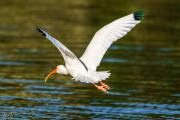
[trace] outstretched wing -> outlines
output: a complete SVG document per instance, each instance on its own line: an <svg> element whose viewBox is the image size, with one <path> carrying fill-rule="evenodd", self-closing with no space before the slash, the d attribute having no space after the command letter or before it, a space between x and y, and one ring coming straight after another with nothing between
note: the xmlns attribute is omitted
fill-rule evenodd
<svg viewBox="0 0 180 120"><path fill-rule="evenodd" d="M66 63L67 57L72 59L76 59L77 58L74 53L73 53L65 46L59 41L55 39L55 38L50 35L45 31L40 28L37 28L38 31L49 40L56 46L63 56L63 57Z"/></svg>
<svg viewBox="0 0 180 120"><path fill-rule="evenodd" d="M87 68L91 68L92 70L96 70L96 67L99 66L100 63L104 55L107 50L111 45L113 42L121 38L127 34L131 29L141 21L144 15L144 12L140 11L139 11L132 14L126 16L122 18L120 18L105 26L98 31L96 33L80 59L89 67Z"/></svg>

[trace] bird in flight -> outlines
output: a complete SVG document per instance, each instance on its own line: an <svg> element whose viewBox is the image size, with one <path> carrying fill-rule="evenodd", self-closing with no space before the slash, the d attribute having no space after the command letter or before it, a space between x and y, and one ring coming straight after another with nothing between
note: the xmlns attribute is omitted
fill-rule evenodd
<svg viewBox="0 0 180 120"><path fill-rule="evenodd" d="M56 73L64 75L69 75L76 81L84 82L93 84L96 88L106 93L108 93L108 89L110 89L110 87L106 84L103 81L110 77L110 73L107 71L96 71L97 67L99 66L102 59L104 55L113 42L114 42L126 35L127 33L139 23L140 23L144 16L144 12L142 11L138 11L118 19L109 24L106 25L96 32L94 36L89 44L86 49L83 55L79 58L65 46L59 41L50 35L45 31L42 29L37 27L37 30L57 47L59 51L62 55L65 62L65 65L59 65L49 73L45 79L45 82L52 74Z"/></svg>

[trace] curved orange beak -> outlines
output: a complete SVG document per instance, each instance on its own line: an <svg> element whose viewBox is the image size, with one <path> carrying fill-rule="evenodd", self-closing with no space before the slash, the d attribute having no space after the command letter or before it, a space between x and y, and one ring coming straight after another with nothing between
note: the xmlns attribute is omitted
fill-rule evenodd
<svg viewBox="0 0 180 120"><path fill-rule="evenodd" d="M45 81L46 82L50 76L51 76L56 73L57 73L57 68L54 69L46 76Z"/></svg>

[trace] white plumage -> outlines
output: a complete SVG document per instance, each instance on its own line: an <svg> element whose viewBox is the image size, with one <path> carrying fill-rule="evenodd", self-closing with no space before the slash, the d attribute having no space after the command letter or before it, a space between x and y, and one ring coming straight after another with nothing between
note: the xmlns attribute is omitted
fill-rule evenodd
<svg viewBox="0 0 180 120"><path fill-rule="evenodd" d="M134 19L134 15L132 14L129 15L124 17L116 20L100 29L101 30L97 31L87 48L81 58L82 61L89 67L94 70L96 70L96 67L99 66L100 63L103 57L107 50L111 45L113 42L121 38L129 32L134 26L140 22L138 19L138 21Z"/></svg>
<svg viewBox="0 0 180 120"><path fill-rule="evenodd" d="M103 80L106 80L110 75L111 74L106 71L96 71L97 67L98 66L99 66L102 59L104 55L113 42L114 42L126 35L129 31L139 23L142 18L144 14L143 12L136 12L134 13L126 16L122 18L120 18L105 26L95 33L95 35L86 49L83 55L79 58L65 46L62 43L51 36L46 32L43 30L39 28L36 29L40 32L56 46L61 53L64 59L65 63L64 69L60 71L61 67L57 67L57 73L64 74L66 71L66 74L70 74L76 81L79 81L89 83L97 83Z"/></svg>

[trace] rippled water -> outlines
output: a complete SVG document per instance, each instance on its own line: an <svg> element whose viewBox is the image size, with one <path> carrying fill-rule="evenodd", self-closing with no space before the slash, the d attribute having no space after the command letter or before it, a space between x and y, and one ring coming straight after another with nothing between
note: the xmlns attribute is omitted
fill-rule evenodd
<svg viewBox="0 0 180 120"><path fill-rule="evenodd" d="M180 48L179 35L180 27L179 0L167 1L160 0L158 1L124 1L114 0L110 1L80 0L73 1L61 0L28 1L18 0L0 0L0 6L1 8L0 13L1 17L0 22L0 112L0 119L58 119L81 119L79 120L88 119L98 120L101 119L132 119L136 120L143 119L180 119L180 58ZM65 76L54 75L47 83L44 83L44 78L49 71L59 64L63 64L63 60L57 49L47 40L44 39L35 29L36 26L41 26L54 36L60 40L76 54L80 56L94 34L99 28L113 20L140 9L144 9L146 16L142 23L140 24L125 37L114 44L109 50L102 61L99 70L110 70L112 76L108 79L106 83L111 86L110 94L105 94L99 91L90 84L85 84L73 81L69 77Z"/></svg>

